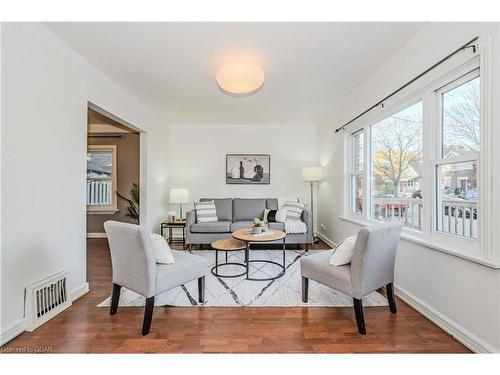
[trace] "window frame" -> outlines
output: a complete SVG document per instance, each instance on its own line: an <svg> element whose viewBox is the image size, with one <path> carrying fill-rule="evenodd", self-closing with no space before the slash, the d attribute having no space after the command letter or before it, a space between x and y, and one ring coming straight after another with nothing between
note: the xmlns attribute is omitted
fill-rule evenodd
<svg viewBox="0 0 500 375"><path fill-rule="evenodd" d="M350 134L348 141L349 145L348 160L348 167L349 201L349 212L354 215L361 216L366 212L366 179L365 175L366 165L366 146L366 135L364 129L360 129ZM354 140L357 135L362 135L363 155L363 168L360 170L356 170L355 164L354 153ZM356 212L355 206L356 196L353 194L355 190L355 184L352 183L358 176L362 176L363 179L362 184L363 191L362 212Z"/></svg>
<svg viewBox="0 0 500 375"><path fill-rule="evenodd" d="M425 114L424 101L423 97L420 92L416 94L395 103L387 107L387 111L383 111L379 116L374 117L367 123L370 124L365 126L367 135L365 138L365 147L368 151L364 164L369 173L365 178L368 182L366 189L367 200L368 206L366 211L367 213L366 219L379 224L381 221L371 218L373 209L372 200L372 146L371 142L372 134L372 126L420 102L422 102L423 122L424 123ZM405 231L409 231L412 233L421 233L422 231L406 227L405 226ZM424 124L422 127L422 142L423 152L425 156L424 143ZM425 171L423 171L423 181L425 181Z"/></svg>
<svg viewBox="0 0 500 375"><path fill-rule="evenodd" d="M112 214L118 212L117 186L117 145L87 145L87 153L98 152L110 152L112 155L112 174L111 178L112 184L112 205L86 205L87 213L92 214Z"/></svg>
<svg viewBox="0 0 500 375"><path fill-rule="evenodd" d="M365 208L362 215L352 213L349 206L344 205L344 214L341 219L364 225L377 222L371 218L371 185L371 160L369 138L370 126L420 100L423 102L423 181L422 185L424 190L422 217L422 233L408 228L403 229L402 238L442 252L494 268L500 268L500 249L495 250L492 245L493 235L491 228L492 209L483 203L491 201L492 129L492 95L491 81L492 73L490 64L491 58L491 41L479 45L477 53L463 56L440 67L436 71L421 79L421 83L415 83L412 93L410 87L401 93L351 125L345 135L347 140L354 133L361 130L365 132L364 144L365 156L364 164ZM469 239L465 237L436 231L435 210L437 204L436 187L436 162L438 158L437 147L440 146L442 127L437 125L439 113L437 109L437 91L453 84L458 86L473 78L459 82L455 81L476 71L479 72L480 81L481 115L481 124L480 128L481 144L479 155L475 160L477 164L478 204L478 235L476 239ZM345 198L350 202L350 190ZM451 162L450 157L443 164ZM466 161L471 161L468 155ZM441 132L438 137L436 131Z"/></svg>
<svg viewBox="0 0 500 375"><path fill-rule="evenodd" d="M460 156L448 158L444 158L443 151L443 109L442 94L460 86L479 76L481 93L480 99L481 103L481 124L484 123L482 106L483 108L484 96L482 92L483 79L480 64L478 60L474 63L464 64L462 68L448 74L444 76L440 83L432 93L434 110L434 141L431 160L432 176L432 207L431 205L432 216L430 221L431 225L431 236L441 243L447 243L449 247L462 249L455 252L459 253L462 252L470 254L480 257L485 257L486 254L481 254L481 245L482 239L480 234L480 230L482 221L481 212L484 205L482 203L484 199L480 194L477 204L478 214L478 234L477 238L469 238L451 233L446 233L437 229L439 221L438 217L439 211L439 198L437 190L438 184L438 168L443 165L456 163L473 161L477 163L477 173L476 178L479 191L484 183L481 178L480 165L480 153L469 153ZM480 127L480 151L483 147L484 139L482 124Z"/></svg>

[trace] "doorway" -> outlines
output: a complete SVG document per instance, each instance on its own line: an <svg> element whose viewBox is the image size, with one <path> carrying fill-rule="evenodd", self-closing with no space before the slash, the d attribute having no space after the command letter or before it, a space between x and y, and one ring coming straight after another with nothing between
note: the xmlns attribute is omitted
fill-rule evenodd
<svg viewBox="0 0 500 375"><path fill-rule="evenodd" d="M139 224L139 197L140 175L140 135L138 131L103 114L92 108L88 108L87 137L87 168L86 191L87 217L87 238L106 238L103 223L109 220L113 220L135 224Z"/></svg>

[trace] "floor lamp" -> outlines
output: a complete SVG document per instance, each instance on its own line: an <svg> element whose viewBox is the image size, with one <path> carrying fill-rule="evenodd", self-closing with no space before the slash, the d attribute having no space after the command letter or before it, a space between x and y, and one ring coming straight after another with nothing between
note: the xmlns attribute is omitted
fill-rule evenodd
<svg viewBox="0 0 500 375"><path fill-rule="evenodd" d="M302 169L303 181L310 182L311 201L310 199L311 209L311 217L312 229L311 227L312 235L312 243L316 243L320 240L314 235L314 190L313 186L314 182L321 181L323 177L322 170L322 166L315 166L311 167L306 167Z"/></svg>

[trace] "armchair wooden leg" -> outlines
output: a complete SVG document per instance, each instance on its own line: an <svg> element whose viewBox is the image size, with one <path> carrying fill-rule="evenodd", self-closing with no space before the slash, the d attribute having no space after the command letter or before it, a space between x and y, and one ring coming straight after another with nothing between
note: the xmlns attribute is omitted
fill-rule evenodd
<svg viewBox="0 0 500 375"><path fill-rule="evenodd" d="M205 276L198 278L198 291L199 303L203 303L205 300Z"/></svg>
<svg viewBox="0 0 500 375"><path fill-rule="evenodd" d="M363 335L367 334L366 333L362 304L362 300L360 299L353 298L356 320L358 328L358 332Z"/></svg>
<svg viewBox="0 0 500 375"><path fill-rule="evenodd" d="M118 307L119 300L121 288L121 286L116 284L113 284L112 292L111 305L110 311L110 315L112 315L116 314Z"/></svg>
<svg viewBox="0 0 500 375"><path fill-rule="evenodd" d="M309 250L309 245L310 247L309 243L306 243L305 246L305 252L308 252Z"/></svg>
<svg viewBox="0 0 500 375"><path fill-rule="evenodd" d="M387 297L391 313L397 313L396 301L395 300L394 294L393 283L390 283L386 285L386 289Z"/></svg>
<svg viewBox="0 0 500 375"><path fill-rule="evenodd" d="M305 303L309 302L308 301L308 295L309 283L309 279L303 276L302 277L302 301Z"/></svg>
<svg viewBox="0 0 500 375"><path fill-rule="evenodd" d="M144 336L149 334L151 325L154 308L154 296L147 298L146 301L144 317L142 332L143 337Z"/></svg>

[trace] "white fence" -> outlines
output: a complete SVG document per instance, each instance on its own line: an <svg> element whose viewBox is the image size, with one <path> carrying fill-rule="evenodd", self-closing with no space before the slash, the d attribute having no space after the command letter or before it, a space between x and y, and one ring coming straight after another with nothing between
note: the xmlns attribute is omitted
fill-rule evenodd
<svg viewBox="0 0 500 375"><path fill-rule="evenodd" d="M464 201L465 202L443 200L438 221L438 230L449 233L469 238L478 238L478 229L477 222L478 216L477 203Z"/></svg>
<svg viewBox="0 0 500 375"><path fill-rule="evenodd" d="M438 213L437 228L439 231L469 238L477 238L478 232L477 222L478 216L477 203L463 200L447 200L443 199L441 208ZM374 218L382 221L399 220L403 221L405 226L412 229L418 230L422 230L422 200L413 198L409 199L401 198L373 198L372 202L374 209Z"/></svg>
<svg viewBox="0 0 500 375"><path fill-rule="evenodd" d="M386 221L393 220L400 220L404 222L405 226L417 230L421 230L422 220L422 199L418 199L410 198L412 199L398 198L373 198L372 202L374 206L374 217L378 220Z"/></svg>
<svg viewBox="0 0 500 375"><path fill-rule="evenodd" d="M111 180L88 180L86 185L87 199L87 205L112 205L112 184Z"/></svg>

